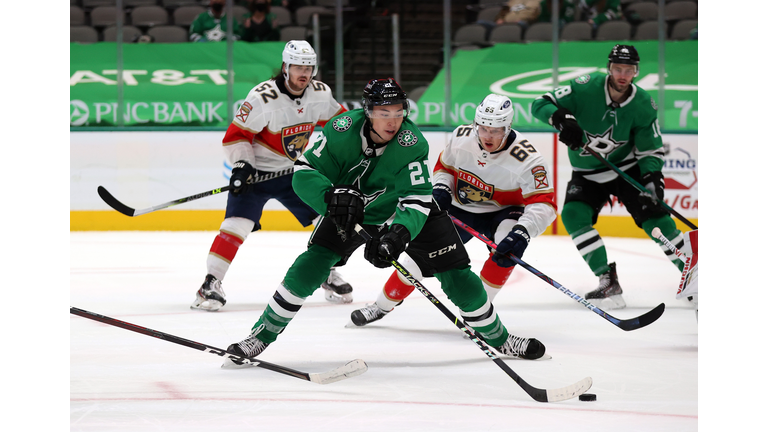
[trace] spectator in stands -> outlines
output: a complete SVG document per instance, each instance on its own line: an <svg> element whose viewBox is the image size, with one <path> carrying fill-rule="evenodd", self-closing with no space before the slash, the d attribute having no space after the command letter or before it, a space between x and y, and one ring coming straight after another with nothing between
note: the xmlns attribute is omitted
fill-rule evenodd
<svg viewBox="0 0 768 432"><path fill-rule="evenodd" d="M271 41L275 41L279 40L280 34L278 28L278 23L276 15L270 11L271 5L265 0L253 0L249 6L251 14L243 23L242 40L250 42Z"/></svg>
<svg viewBox="0 0 768 432"><path fill-rule="evenodd" d="M508 0L499 13L495 20L495 24L514 23L520 24L522 27L527 28L532 23L537 21L541 12L540 3L539 5L540 0Z"/></svg>
<svg viewBox="0 0 768 432"><path fill-rule="evenodd" d="M605 22L611 20L615 20L622 19L621 4L621 0L581 0L579 4L581 11L581 16L586 17L586 21L595 29Z"/></svg>
<svg viewBox="0 0 768 432"><path fill-rule="evenodd" d="M227 35L227 17L224 9L226 0L210 0L210 9L197 16L190 27L190 41L195 42L222 41L226 39ZM233 33L236 40L241 37L241 29L236 19L233 19Z"/></svg>
<svg viewBox="0 0 768 432"><path fill-rule="evenodd" d="M558 16L559 20L559 25L561 28L567 23L575 21L578 0L559 0L559 12ZM541 12L538 18L538 22L552 22L552 0L540 0L540 8Z"/></svg>

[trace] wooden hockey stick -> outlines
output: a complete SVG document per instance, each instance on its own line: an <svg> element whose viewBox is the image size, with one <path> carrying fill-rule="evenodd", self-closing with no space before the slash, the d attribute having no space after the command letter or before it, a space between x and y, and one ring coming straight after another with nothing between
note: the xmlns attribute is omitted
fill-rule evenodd
<svg viewBox="0 0 768 432"><path fill-rule="evenodd" d="M663 313L665 309L665 304L661 303L649 312L635 318L627 319L619 319L614 317L588 302L588 301L574 293L515 256L508 253L507 256L530 272L567 295L581 304L607 320L621 329L627 331L638 329L646 326L656 321ZM485 236L454 217L450 216L455 224L485 243L487 245L495 250L497 245Z"/></svg>
<svg viewBox="0 0 768 432"><path fill-rule="evenodd" d="M646 193L650 195L650 192L637 182L617 167L594 150L588 146L584 146L583 149L585 150L596 158L602 163L615 172L625 180L641 192ZM698 227L681 215L662 200L654 199L655 201L689 227L693 229L698 229Z"/></svg>
<svg viewBox="0 0 768 432"><path fill-rule="evenodd" d="M452 322L509 376L531 397L538 402L554 402L566 400L579 396L588 390L592 384L592 377L587 377L569 386L557 389L540 389L532 386L525 381L507 365L504 361L494 354L486 343L466 327L461 319L460 320L405 268L395 259L390 261L394 267ZM354 229L367 241L371 240L371 235L358 224Z"/></svg>
<svg viewBox="0 0 768 432"><path fill-rule="evenodd" d="M115 198L107 189L102 186L98 186L97 191L102 200L112 208L125 215L132 217L164 209L176 205L192 201L231 190L231 187L229 185L218 188L190 196L147 208L137 210L127 206ZM250 180L247 184L255 184L293 173L293 167L284 170L263 175Z"/></svg>
<svg viewBox="0 0 768 432"><path fill-rule="evenodd" d="M307 373L264 361L239 356L218 348L133 324L70 306L70 313L76 315L96 321L160 339L212 354L242 363L262 368L300 379L320 384L328 384L359 375L367 371L367 366L363 360L359 359L354 360L343 366L321 373Z"/></svg>

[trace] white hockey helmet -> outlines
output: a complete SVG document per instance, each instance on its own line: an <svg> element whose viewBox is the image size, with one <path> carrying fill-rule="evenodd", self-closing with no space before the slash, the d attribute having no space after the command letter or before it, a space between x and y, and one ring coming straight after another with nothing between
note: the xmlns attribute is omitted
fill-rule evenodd
<svg viewBox="0 0 768 432"><path fill-rule="evenodd" d="M317 74L318 70L317 63L317 56L313 48L307 41L301 40L293 40L286 43L285 47L282 54L282 58L283 62L286 66L286 70L284 74L288 80L288 69L290 65L308 65L313 66L313 70L312 77L314 78Z"/></svg>
<svg viewBox="0 0 768 432"><path fill-rule="evenodd" d="M474 124L476 134L478 126L483 126L497 128L504 127L504 137L506 138L510 131L514 112L511 101L508 97L496 94L488 94L476 109Z"/></svg>

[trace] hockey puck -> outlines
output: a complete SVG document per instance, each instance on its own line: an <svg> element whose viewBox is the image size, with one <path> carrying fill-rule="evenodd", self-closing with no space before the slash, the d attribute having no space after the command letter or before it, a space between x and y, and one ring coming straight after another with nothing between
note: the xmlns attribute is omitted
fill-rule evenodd
<svg viewBox="0 0 768 432"><path fill-rule="evenodd" d="M584 394L579 395L579 400L582 401L596 401L596 399L597 399L595 394L584 393Z"/></svg>

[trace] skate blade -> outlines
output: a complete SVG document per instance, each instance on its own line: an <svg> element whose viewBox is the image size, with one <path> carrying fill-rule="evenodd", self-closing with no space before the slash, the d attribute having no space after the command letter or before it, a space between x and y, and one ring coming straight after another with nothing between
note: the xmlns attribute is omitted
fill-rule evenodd
<svg viewBox="0 0 768 432"><path fill-rule="evenodd" d="M625 308L626 304L621 295L615 295L610 297L602 299L589 299L588 301L597 306L601 309L606 311L609 310L616 310Z"/></svg>
<svg viewBox="0 0 768 432"><path fill-rule="evenodd" d="M231 370L248 368L252 366L250 365L245 363L243 364L239 364L234 362L230 359L229 358L225 358L221 366L222 369L226 369Z"/></svg>
<svg viewBox="0 0 768 432"><path fill-rule="evenodd" d="M548 354L545 354L541 357L537 359L524 359L520 357L504 355L502 353L499 357L505 360L517 360L534 361L551 360L552 356Z"/></svg>
<svg viewBox="0 0 768 432"><path fill-rule="evenodd" d="M218 311L223 305L221 302L214 300L206 300L201 302L196 302L190 305L190 309L197 310L202 310L212 312Z"/></svg>
<svg viewBox="0 0 768 432"><path fill-rule="evenodd" d="M325 289L325 299L332 303L340 304L353 303L353 297L351 293L339 295L331 290Z"/></svg>
<svg viewBox="0 0 768 432"><path fill-rule="evenodd" d="M354 324L350 319L344 327L346 328L350 328L357 329L365 327L363 326L358 326Z"/></svg>

